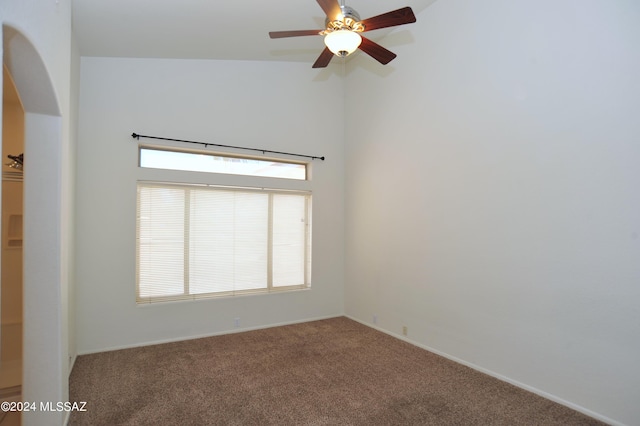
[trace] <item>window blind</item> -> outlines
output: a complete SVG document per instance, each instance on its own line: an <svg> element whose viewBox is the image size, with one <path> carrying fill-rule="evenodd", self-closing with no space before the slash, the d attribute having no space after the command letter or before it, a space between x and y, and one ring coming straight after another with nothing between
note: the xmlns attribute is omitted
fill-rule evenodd
<svg viewBox="0 0 640 426"><path fill-rule="evenodd" d="M137 244L137 302L141 303L303 288L310 287L310 249L311 245L310 210L311 195L307 192L168 184L138 182Z"/></svg>

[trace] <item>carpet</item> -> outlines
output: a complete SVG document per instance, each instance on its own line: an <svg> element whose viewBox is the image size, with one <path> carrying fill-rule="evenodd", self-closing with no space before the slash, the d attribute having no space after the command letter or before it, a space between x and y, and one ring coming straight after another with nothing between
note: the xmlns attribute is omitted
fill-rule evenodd
<svg viewBox="0 0 640 426"><path fill-rule="evenodd" d="M171 343L79 356L70 377L70 401L87 401L87 412L73 412L68 425L510 425L599 425L603 423L551 401L434 354L344 317Z"/></svg>

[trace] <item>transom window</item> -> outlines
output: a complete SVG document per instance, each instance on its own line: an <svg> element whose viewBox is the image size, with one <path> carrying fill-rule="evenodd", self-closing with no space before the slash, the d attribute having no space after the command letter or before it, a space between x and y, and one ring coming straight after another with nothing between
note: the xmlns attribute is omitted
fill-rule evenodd
<svg viewBox="0 0 640 426"><path fill-rule="evenodd" d="M156 148L140 147L140 167L203 172L270 177L303 180L307 180L307 163L289 161L257 159L249 157L230 156L218 154L177 151Z"/></svg>

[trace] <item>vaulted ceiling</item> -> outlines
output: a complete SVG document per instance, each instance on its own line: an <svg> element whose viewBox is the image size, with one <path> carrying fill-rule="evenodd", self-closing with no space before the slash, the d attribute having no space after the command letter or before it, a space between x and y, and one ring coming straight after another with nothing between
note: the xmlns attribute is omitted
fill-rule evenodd
<svg viewBox="0 0 640 426"><path fill-rule="evenodd" d="M322 37L314 36L270 40L268 31L308 29L324 29L325 15L315 0L234 0L230 1L194 0L73 0L73 27L79 46L81 55L88 56L197 59L295 61L313 63L324 47ZM420 25L419 13L436 0L389 0L373 2L364 0L353 0L345 4L356 10L363 19L410 5L418 18L418 23L406 26L373 31L366 36L378 42L390 32L411 31L411 25Z"/></svg>

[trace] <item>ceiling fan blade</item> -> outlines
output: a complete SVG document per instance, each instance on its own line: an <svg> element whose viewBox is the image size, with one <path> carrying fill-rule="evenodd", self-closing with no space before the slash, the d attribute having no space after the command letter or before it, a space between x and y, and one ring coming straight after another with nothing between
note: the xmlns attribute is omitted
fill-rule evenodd
<svg viewBox="0 0 640 426"><path fill-rule="evenodd" d="M318 3L323 10L330 21L336 20L338 16L342 14L342 11L340 5L337 0L317 0Z"/></svg>
<svg viewBox="0 0 640 426"><path fill-rule="evenodd" d="M378 44L362 36L362 42L358 48L363 51L375 59L379 62L384 65L388 63L394 59L397 55Z"/></svg>
<svg viewBox="0 0 640 426"><path fill-rule="evenodd" d="M306 36L319 35L324 30L294 30L290 31L280 31L268 32L271 39L291 37Z"/></svg>
<svg viewBox="0 0 640 426"><path fill-rule="evenodd" d="M365 28L364 31L368 31L416 22L416 18L411 8L412 7L405 7L373 17L361 21Z"/></svg>
<svg viewBox="0 0 640 426"><path fill-rule="evenodd" d="M322 68L327 67L334 55L329 49L330 48L325 48L316 61L313 65L312 68Z"/></svg>

